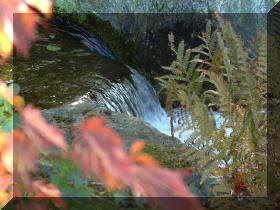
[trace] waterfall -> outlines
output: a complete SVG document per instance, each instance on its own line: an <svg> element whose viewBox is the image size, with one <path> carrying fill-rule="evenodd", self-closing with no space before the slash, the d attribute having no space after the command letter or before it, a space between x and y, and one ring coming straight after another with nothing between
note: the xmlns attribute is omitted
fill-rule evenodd
<svg viewBox="0 0 280 210"><path fill-rule="evenodd" d="M163 133L170 136L171 135L170 118L160 103L156 92L150 83L137 71L131 67L127 66L131 72L131 80L127 79L119 83L113 83L109 80L100 76L99 86L92 89L73 103L71 105L76 105L85 101L90 100L94 100L98 104L100 104L114 112L124 113L142 119ZM194 132L190 130L185 132L182 136L179 136L179 132L176 132L174 136L179 139L183 142ZM178 125L175 122L174 126ZM178 108L175 112L180 110Z"/></svg>
<svg viewBox="0 0 280 210"><path fill-rule="evenodd" d="M156 92L150 83L137 71L131 67L127 66L131 72L130 79L126 79L119 83L111 83L107 78L100 77L100 85L91 90L74 102L73 101L72 105L76 105L83 102L87 100L93 100L97 103L102 105L114 112L118 112L123 113L140 118L144 120L165 134L170 135L170 119L165 111L162 107L157 96Z"/></svg>
<svg viewBox="0 0 280 210"><path fill-rule="evenodd" d="M130 70L131 74L121 82L112 82L107 78L98 75L95 81L96 85L93 87L85 94L78 99L71 103L74 106L88 100L92 100L99 104L100 104L114 112L124 113L133 116L140 118L147 122L152 126L156 128L163 133L171 136L170 118L164 109L161 105L155 90L149 82L136 70L129 66L125 66ZM85 30L70 23L64 23L62 27L63 20L56 20L55 22L51 22L53 28L59 31L63 32L81 40L89 49L109 58L109 59L116 60L110 50L105 43L100 40L93 34ZM185 131L182 136L175 132L174 136L181 140L183 142L192 134L193 130ZM217 119L217 125L222 122L217 113L216 117ZM178 124L174 123L174 127ZM179 108L175 113L179 111Z"/></svg>

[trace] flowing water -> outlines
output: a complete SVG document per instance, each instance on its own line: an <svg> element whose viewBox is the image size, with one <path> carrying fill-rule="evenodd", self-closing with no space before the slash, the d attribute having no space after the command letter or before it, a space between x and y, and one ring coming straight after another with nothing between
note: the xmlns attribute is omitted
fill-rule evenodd
<svg viewBox="0 0 280 210"><path fill-rule="evenodd" d="M144 120L163 133L171 136L170 118L164 109L161 105L155 90L149 82L136 70L129 66L127 66L131 73L131 79L125 78L122 82L116 83L112 83L109 79L103 78L101 79L99 84L93 87L85 94L70 104L74 106L87 100L94 100L96 103L101 104L113 111L123 113L140 118ZM113 60L116 60L112 53L104 43L98 39L95 35L76 27L70 27L61 29L55 25L52 26L57 30L66 33L81 40L92 51L96 52ZM192 134L193 130L188 130L181 135L177 132L175 132L175 136L183 142ZM217 127L223 121L219 113L215 114L217 122ZM173 126L177 126L176 122ZM175 112L179 111L179 107L176 111Z"/></svg>
<svg viewBox="0 0 280 210"><path fill-rule="evenodd" d="M166 112L162 107L156 92L150 83L137 70L119 63L105 43L99 40L97 36L76 26L66 22L62 26L53 21L52 25L53 31L48 30L40 32L38 41L32 46L30 57L25 59L16 56L14 60L14 81L21 86L21 93L24 97L27 103L32 103L41 108L50 108L64 104L69 103L74 106L88 100L92 100L99 104L103 105L112 111L123 113L140 118L144 120L163 133L171 136L170 119ZM183 143L193 131L189 130L181 136L175 132L175 137L179 138ZM45 49L52 45L60 48L60 50L54 52Z"/></svg>

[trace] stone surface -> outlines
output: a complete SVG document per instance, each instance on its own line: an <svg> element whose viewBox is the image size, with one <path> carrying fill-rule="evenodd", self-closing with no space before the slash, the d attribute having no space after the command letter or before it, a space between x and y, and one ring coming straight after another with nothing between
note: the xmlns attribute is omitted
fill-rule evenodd
<svg viewBox="0 0 280 210"><path fill-rule="evenodd" d="M42 113L45 118L48 122L61 128L65 131L68 143L71 144L73 137L69 128L70 125L78 126L82 118L86 118L102 116L106 118L106 124L113 128L123 139L126 149L128 149L134 141L140 138L145 140L147 145L161 145L167 148L172 148L177 149L181 148L182 144L178 139L172 140L170 136L165 135L141 119L123 114L113 112L103 107L92 102L85 102L74 106L69 104L66 104L59 107L43 110ZM215 177L209 178L200 186L201 176L199 173L195 172L185 179L185 181L192 192L199 196L213 196L211 189L211 183L217 179ZM44 164L39 164L39 170L41 175L47 176L51 173L53 173L53 169L50 163L46 163Z"/></svg>
<svg viewBox="0 0 280 210"><path fill-rule="evenodd" d="M182 145L182 144L178 139L172 140L171 137L164 134L159 131L148 123L138 118L119 113L112 112L92 102L85 102L74 106L69 104L58 107L50 109L43 110L43 115L48 121L48 122L61 128L65 131L68 143L71 143L73 138L69 128L70 125L78 126L82 118L86 118L93 117L102 116L106 118L106 124L110 126L123 138L125 146L128 148L135 140L140 139L145 139L147 144L157 144L165 146L178 147Z"/></svg>
<svg viewBox="0 0 280 210"><path fill-rule="evenodd" d="M142 13L171 12L175 13L190 12L196 12L205 13L209 11L209 9L216 10L220 12L229 13L254 13L261 12L265 13L269 11L273 6L276 2L273 0L269 0L265 1L261 0L249 0L245 1L239 0L164 0L150 1L146 0L142 1L111 0L104 1L88 0L73 0L69 1L65 0L53 0L54 6L61 7L67 10L67 12L78 12L83 13L88 12L111 13Z"/></svg>
<svg viewBox="0 0 280 210"><path fill-rule="evenodd" d="M231 20L236 23L236 27L247 28L251 29L246 31L254 30L257 25L263 24L263 17L257 15L252 18L250 16L250 24L247 24L247 15L241 15L237 13L247 14L260 13L266 14L275 4L275 1L271 0L264 1L262 0L249 0L245 1L239 0L203 0L199 1L189 0L170 0L148 1L147 0L141 1L109 0L111 1L79 0L74 0L70 2L65 0L54 0L54 5L65 10L67 12L87 13L89 12L98 14L102 19L110 21L113 26L120 31L132 32L139 31L144 32L148 29L154 28L165 27L169 25L183 20L186 22L179 13L183 14L192 13L207 13L217 11L220 13L233 13L238 14ZM169 17L164 19L163 21L155 21L146 16L153 13L164 14ZM196 16L191 14L189 23L195 22ZM134 16L126 15L129 14L140 14Z"/></svg>

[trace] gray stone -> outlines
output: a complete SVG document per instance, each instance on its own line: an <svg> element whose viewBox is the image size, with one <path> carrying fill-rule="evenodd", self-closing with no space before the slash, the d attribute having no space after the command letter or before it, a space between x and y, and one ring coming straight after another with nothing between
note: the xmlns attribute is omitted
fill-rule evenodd
<svg viewBox="0 0 280 210"><path fill-rule="evenodd" d="M130 116L125 114L112 112L103 107L92 102L85 102L75 105L67 104L62 106L50 109L43 110L43 115L49 123L53 124L61 128L65 131L66 137L69 144L72 142L73 137L69 129L70 125L78 126L82 118L86 118L99 116L103 116L106 120L106 124L113 128L123 139L126 147L129 148L134 141L138 139L145 139L146 144L159 144L165 146L178 147L182 145L182 144L176 137L174 142L171 137L164 134L152 126L148 123L138 118Z"/></svg>
<svg viewBox="0 0 280 210"><path fill-rule="evenodd" d="M71 144L73 137L69 128L70 125L78 126L82 118L102 116L106 118L106 124L113 128L123 139L126 148L127 150L136 139L145 139L147 144L157 144L169 147L174 147L178 148L182 146L182 143L176 138L174 142L171 137L162 133L148 123L138 118L124 114L113 112L99 105L92 102L83 102L85 103L78 104L74 106L69 104L63 105L59 107L43 110L42 113L49 123L61 127L66 133L68 143ZM216 180L216 178L207 178L205 182L200 186L201 176L198 172L194 172L184 180L192 192L197 195L202 197L209 196L213 196L211 189L212 189L212 182ZM55 173L53 168L50 163L40 164L39 165L40 174L44 174L44 176L48 176L52 173Z"/></svg>

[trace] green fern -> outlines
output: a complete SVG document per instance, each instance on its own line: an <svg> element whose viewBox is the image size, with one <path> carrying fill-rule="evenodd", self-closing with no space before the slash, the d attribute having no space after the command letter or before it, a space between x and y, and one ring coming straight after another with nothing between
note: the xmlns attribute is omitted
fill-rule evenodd
<svg viewBox="0 0 280 210"><path fill-rule="evenodd" d="M168 94L167 101L169 113L173 113L173 101L179 101L183 110L178 119L179 125L171 132L179 131L181 135L185 130L193 129L194 133L186 142L186 148L185 157L195 163L195 168L202 173L201 184L205 181L208 176L215 173L218 169L220 164L224 164L229 171L229 177L245 166L245 172L244 183L252 195L258 195L266 189L266 143L267 122L265 109L266 109L267 82L266 53L266 35L258 33L258 43L253 43L251 51L246 49L241 39L235 32L229 22L224 22L217 14L217 18L220 28L213 31L210 21L206 26L206 30L200 38L204 44L194 49L185 49L184 41L180 42L177 49L175 47L173 34L169 34L170 49L176 54L176 60L168 67L162 67L171 73L158 78L163 88ZM233 187L231 179L225 178L218 181L213 189L217 195L222 190L224 195L228 195ZM218 129L212 108L217 108L224 120ZM204 82L212 84L215 88L202 89ZM226 129L232 129L231 135L227 135ZM176 118L171 118L173 123Z"/></svg>

